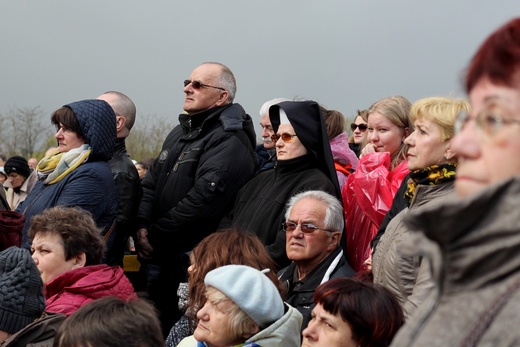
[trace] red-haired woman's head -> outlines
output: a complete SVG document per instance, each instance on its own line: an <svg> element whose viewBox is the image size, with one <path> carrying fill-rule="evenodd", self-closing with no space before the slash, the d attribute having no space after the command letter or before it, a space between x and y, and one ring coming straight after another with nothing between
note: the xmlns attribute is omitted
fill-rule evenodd
<svg viewBox="0 0 520 347"><path fill-rule="evenodd" d="M404 316L401 306L393 294L385 288L379 285L350 278L336 278L321 284L315 291L314 298L316 306L334 316L339 317L350 326L352 345L376 347L389 346L395 334L404 322ZM313 313L313 319L303 333L304 340L314 340L319 339L319 329L316 329L317 319ZM347 345L345 340L342 345Z"/></svg>
<svg viewBox="0 0 520 347"><path fill-rule="evenodd" d="M465 89L468 94L479 81L485 78L489 79L493 84L514 87L520 82L520 17L512 20L499 28L494 32L483 42L474 56L466 72L465 83Z"/></svg>

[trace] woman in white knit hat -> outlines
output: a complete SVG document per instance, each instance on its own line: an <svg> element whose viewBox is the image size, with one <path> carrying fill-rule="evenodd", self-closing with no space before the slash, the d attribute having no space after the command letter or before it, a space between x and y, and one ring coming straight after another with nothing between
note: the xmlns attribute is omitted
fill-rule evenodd
<svg viewBox="0 0 520 347"><path fill-rule="evenodd" d="M193 336L189 336L181 341L178 347L208 347L245 346L252 347L256 346L269 347L300 347L301 339L299 332L302 321L302 315L295 309L289 305L284 303L275 284L261 271L248 266L240 265L225 265L209 272L205 278L207 300L204 306L197 312L198 324Z"/></svg>

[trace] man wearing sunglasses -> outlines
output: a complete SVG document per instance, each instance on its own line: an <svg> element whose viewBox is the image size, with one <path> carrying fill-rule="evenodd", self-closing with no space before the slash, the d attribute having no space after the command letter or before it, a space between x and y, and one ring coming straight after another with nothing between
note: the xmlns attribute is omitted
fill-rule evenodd
<svg viewBox="0 0 520 347"><path fill-rule="evenodd" d="M147 288L150 298L159 310L163 333L167 336L171 327L181 317L175 293L180 282L186 282L186 273L181 260L183 254L189 251L208 234L216 230L220 221L232 206L237 192L254 174L256 167L256 156L254 150L256 138L252 119L239 104L233 102L236 91L235 77L228 67L219 63L204 63L195 69L183 83L185 96L184 111L179 117L179 123L166 138L161 151L142 182L143 193L138 216L139 225L136 242L139 257L148 264Z"/></svg>
<svg viewBox="0 0 520 347"><path fill-rule="evenodd" d="M297 309L303 315L302 332L306 327L311 318L311 313L314 306L313 295L316 288L322 283L336 277L352 277L356 272L347 264L340 245L340 241L344 226L344 219L342 203L335 197L325 192L312 190L295 195L289 200L282 227L286 235L286 252L288 257L292 262L289 266L281 270L278 275L288 290L286 302Z"/></svg>

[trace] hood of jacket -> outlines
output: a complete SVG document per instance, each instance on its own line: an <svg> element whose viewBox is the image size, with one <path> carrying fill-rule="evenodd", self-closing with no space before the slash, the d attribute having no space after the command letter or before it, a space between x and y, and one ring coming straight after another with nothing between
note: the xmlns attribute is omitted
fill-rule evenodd
<svg viewBox="0 0 520 347"><path fill-rule="evenodd" d="M89 161L108 160L112 158L115 149L116 135L116 116L111 106L103 100L92 99L88 99L71 103L64 106L72 109L77 118L85 138L86 143L89 144L92 150Z"/></svg>
<svg viewBox="0 0 520 347"><path fill-rule="evenodd" d="M248 115L240 104L236 103L234 103L223 106L216 107L196 113L192 114L183 113L179 115L179 122L182 127L185 134L187 134L194 129L198 129L199 134L203 133L203 130L214 126L214 123L218 120L222 125L223 131L232 131L243 130L247 137L247 144L251 149L253 153L256 146L256 135L252 118Z"/></svg>
<svg viewBox="0 0 520 347"><path fill-rule="evenodd" d="M250 343L254 343L260 346L285 347L300 347L301 343L301 336L300 332L303 317L301 313L293 307L284 302L285 310L285 314L279 319L247 340L246 343L246 347Z"/></svg>
<svg viewBox="0 0 520 347"><path fill-rule="evenodd" d="M256 134L254 128L254 124L252 118L249 116L241 105L237 103L233 103L223 111L219 119L221 122L225 131L231 131L243 129L246 134L253 150L256 145Z"/></svg>
<svg viewBox="0 0 520 347"><path fill-rule="evenodd" d="M275 134L280 126L280 109L284 110L298 138L309 152L313 154L317 161L319 169L333 182L336 190L336 197L341 201L341 193L335 168L329 140L327 135L326 128L318 103L310 101L287 101L274 105L269 108L269 115Z"/></svg>
<svg viewBox="0 0 520 347"><path fill-rule="evenodd" d="M345 165L351 164L353 170L355 171L357 167L359 160L357 156L353 150L349 146L348 137L348 133L343 132L330 140L331 149L334 161L344 166Z"/></svg>

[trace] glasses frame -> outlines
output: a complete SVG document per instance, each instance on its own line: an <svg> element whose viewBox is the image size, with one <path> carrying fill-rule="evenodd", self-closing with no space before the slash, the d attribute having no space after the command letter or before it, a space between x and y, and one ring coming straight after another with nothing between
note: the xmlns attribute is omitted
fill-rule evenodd
<svg viewBox="0 0 520 347"><path fill-rule="evenodd" d="M335 232L332 230L326 229L318 227L310 223L306 223L300 224L292 222L287 221L287 222L282 223L282 227L285 232L291 232L291 233L299 227L302 234L313 234L318 230L322 230L328 232ZM295 226L295 229L291 231L286 229L289 224ZM310 230L312 231L307 231Z"/></svg>
<svg viewBox="0 0 520 347"><path fill-rule="evenodd" d="M191 84L193 88L197 90L203 88L211 88L218 89L223 91L227 91L224 88L208 85L196 80L190 81L192 80L184 80L184 87L186 87Z"/></svg>
<svg viewBox="0 0 520 347"><path fill-rule="evenodd" d="M295 134L283 133L281 134L275 134L271 135L271 139L275 144L281 138L284 143L289 143L293 141L293 137L297 137L297 135Z"/></svg>
<svg viewBox="0 0 520 347"><path fill-rule="evenodd" d="M520 125L520 120L514 119L505 119L501 115L497 115L494 110L486 110L477 114L474 120L478 130L483 134L491 137L496 135L505 125L509 125L514 124ZM457 115L454 125L454 132L456 136L461 133L467 123L472 120L469 116L469 113L462 111Z"/></svg>
<svg viewBox="0 0 520 347"><path fill-rule="evenodd" d="M364 123L357 124L353 123L351 123L350 126L351 130L354 131L357 129L358 127L361 132L365 132L368 128L368 124Z"/></svg>
<svg viewBox="0 0 520 347"><path fill-rule="evenodd" d="M76 132L75 130L69 127L64 125L61 123L57 124L55 124L56 132L57 134L61 130L63 134L64 133Z"/></svg>

